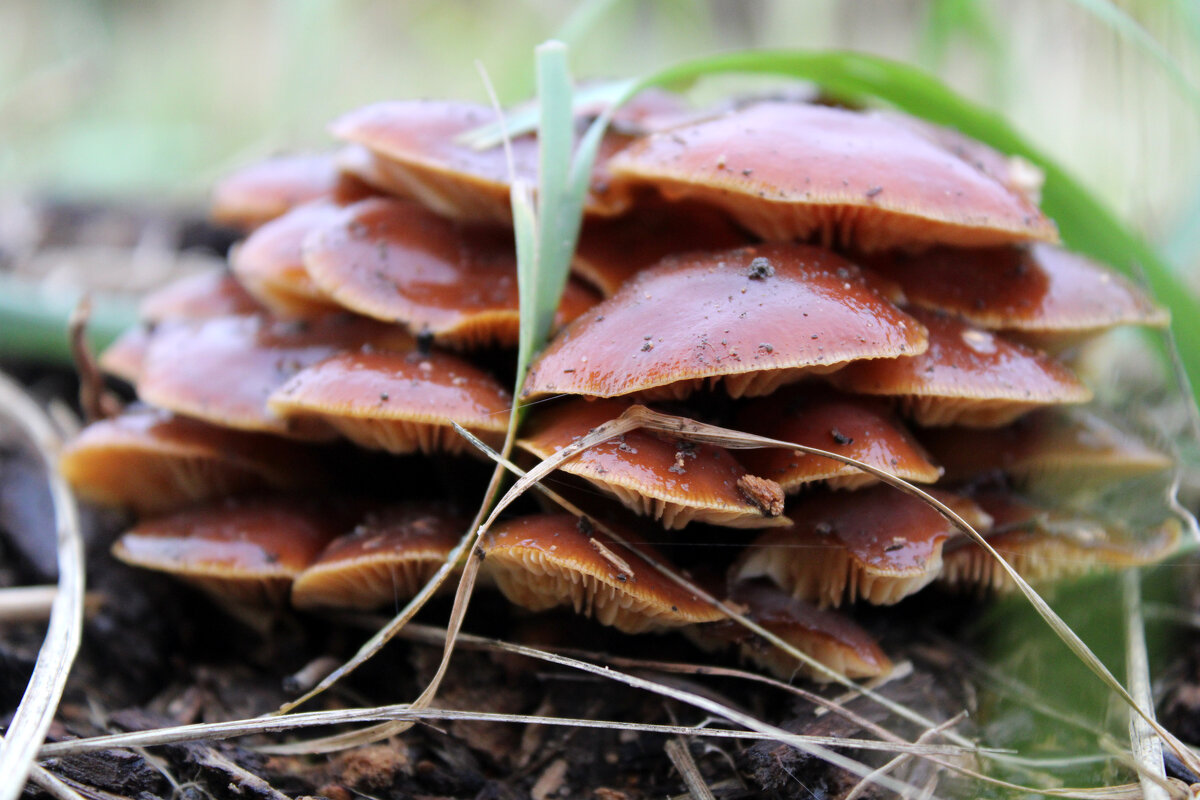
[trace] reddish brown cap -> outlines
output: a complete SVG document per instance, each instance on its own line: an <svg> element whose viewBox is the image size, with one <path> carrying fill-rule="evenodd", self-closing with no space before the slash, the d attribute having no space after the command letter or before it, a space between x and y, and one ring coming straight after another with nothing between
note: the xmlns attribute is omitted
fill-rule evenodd
<svg viewBox="0 0 1200 800"><path fill-rule="evenodd" d="M586 312L551 342L529 371L522 397L561 393L605 397L633 394L681 397L703 385L722 381L731 396L766 394L809 373L830 371L856 359L891 358L923 352L926 344L924 327L879 295L870 276L830 252L807 246L772 244L735 250L683 255L640 273L615 295Z"/></svg>
<svg viewBox="0 0 1200 800"><path fill-rule="evenodd" d="M361 197L366 191L360 181L343 173L339 168L332 153L278 156L245 167L229 175L217 183L213 193L210 215L215 222L245 229L251 229L283 214L293 207L323 197Z"/></svg>
<svg viewBox="0 0 1200 800"><path fill-rule="evenodd" d="M891 670L892 664L873 637L844 613L814 607L769 584L758 581L736 585L729 600L744 608L744 615L827 667L852 679L876 677ZM828 680L825 674L812 669L772 644L758 637L732 619L694 627L687 632L702 646L709 643L737 643L741 656L786 681L798 675L821 682Z"/></svg>
<svg viewBox="0 0 1200 800"><path fill-rule="evenodd" d="M297 576L292 588L292 603L299 608L323 607L368 610L388 605L415 595L444 562L470 526L471 521L441 506L430 504L404 504L373 512L350 533L333 540L313 563Z"/></svg>
<svg viewBox="0 0 1200 800"><path fill-rule="evenodd" d="M498 145L486 150L475 150L456 141L460 135L496 120L496 113L486 106L451 101L394 101L374 104L352 111L334 122L330 129L337 138L366 147L378 157L370 170L371 182L395 195L412 198L440 215L459 219L511 225L509 169L504 148ZM608 135L601 146L593 176L593 188L584 202L587 214L609 215L621 212L628 204L628 198L605 191L607 180L605 165L608 157L630 141L629 137L614 132ZM514 175L532 186L537 186L539 149L536 138L528 134L511 140Z"/></svg>
<svg viewBox="0 0 1200 800"><path fill-rule="evenodd" d="M175 324L153 336L137 386L138 394L149 403L223 426L310 438L329 438L332 434L325 426L293 425L269 412L265 403L273 391L302 369L339 352L358 350L368 345L376 349L407 351L414 345L411 337L399 328L367 320L337 315L304 322L279 322L258 316L217 318L200 322Z"/></svg>
<svg viewBox="0 0 1200 800"><path fill-rule="evenodd" d="M572 605L576 612L595 617L602 624L611 625L629 634L716 620L725 616L719 610L662 575L647 562L591 526L568 514L525 516L495 526L480 541L486 556L485 569L493 576L501 592L514 604L539 612L559 605ZM621 535L643 547L636 537L622 530Z"/></svg>
<svg viewBox="0 0 1200 800"><path fill-rule="evenodd" d="M766 480L766 492L754 492L749 484L754 480L730 453L722 448L660 437L646 431L635 430L588 449L560 466L563 471L577 475L614 494L622 503L638 513L659 520L667 529L681 528L694 521L739 528L758 528L790 524L782 515L783 494L779 487ZM623 400L587 401L579 397L538 412L529 419L518 445L543 460L603 423L616 418L633 403Z"/></svg>
<svg viewBox="0 0 1200 800"><path fill-rule="evenodd" d="M929 140L1000 183L1013 193L1024 197L1034 204L1039 203L1045 176L1039 168L1022 157L1005 155L951 128L940 126L919 118L884 110L875 110L871 113L907 128Z"/></svg>
<svg viewBox="0 0 1200 800"><path fill-rule="evenodd" d="M230 266L247 290L276 315L287 318L301 318L317 316L341 308L314 284L304 265L302 247L309 233L327 224L337 216L342 206L326 200L319 200L296 207L260 227L234 249L230 256Z"/></svg>
<svg viewBox="0 0 1200 800"><path fill-rule="evenodd" d="M738 412L735 425L739 430L821 449L854 458L913 482L931 483L940 479L941 470L881 400L840 394L812 384L784 388L771 396L748 401ZM856 468L831 459L778 448L742 451L739 456L748 469L778 482L786 492L794 492L813 482L823 481L833 489L855 489L878 482L877 478Z"/></svg>
<svg viewBox="0 0 1200 800"><path fill-rule="evenodd" d="M262 307L229 272L222 270L208 270L178 279L148 294L142 301L139 308L139 315L143 321L158 322L169 320L196 319L251 314L261 312Z"/></svg>
<svg viewBox="0 0 1200 800"><path fill-rule="evenodd" d="M398 453L423 452L473 452L474 448L450 426L453 421L474 432L496 447L503 439L512 402L511 396L495 379L463 359L446 353L392 352L372 351L339 353L302 370L274 391L267 404L271 412L286 420L314 419L327 424L361 446Z"/></svg>
<svg viewBox="0 0 1200 800"><path fill-rule="evenodd" d="M1029 248L937 249L914 255L890 254L875 256L864 263L901 284L910 304L953 313L982 328L1017 332L1040 341L1072 340L1117 326L1133 324L1163 326L1169 322L1169 314L1123 276L1085 257L1048 245L1035 245Z"/></svg>
<svg viewBox="0 0 1200 800"><path fill-rule="evenodd" d="M139 514L159 513L220 495L274 488L278 489L319 486L325 479L315 454L306 448L279 438L227 429L146 407L129 409L119 416L91 423L65 446L60 457L59 470L80 496L98 504L129 507Z"/></svg>
<svg viewBox="0 0 1200 800"><path fill-rule="evenodd" d="M456 224L403 200L376 198L349 207L305 242L305 265L316 284L340 305L376 319L401 322L416 334L429 332L438 342L465 348L494 343L504 346L516 344L519 332L519 302L515 249L511 231L492 228L472 228ZM598 298L580 283L569 282L555 322L561 326L595 303Z"/></svg>
<svg viewBox="0 0 1200 800"><path fill-rule="evenodd" d="M980 492L974 498L994 519L995 527L986 537L989 543L1027 582L1037 585L1097 572L1151 564L1173 553L1182 537L1178 520L1170 519L1155 526L1134 531L1123 525L1071 512L1040 507L1024 498L1001 491ZM1016 589L1015 584L994 558L972 541L961 540L946 549L940 583L953 588L983 592L1008 592Z"/></svg>
<svg viewBox="0 0 1200 800"><path fill-rule="evenodd" d="M636 210L618 217L585 221L572 264L572 272L598 289L606 297L615 293L623 283L641 270L654 264L668 256L691 251L728 249L748 244L749 238L734 225L729 216L713 208L693 203L639 203Z"/></svg>
<svg viewBox="0 0 1200 800"><path fill-rule="evenodd" d="M923 426L957 425L984 427L1004 425L1039 406L1088 402L1092 392L1067 368L1040 351L1003 339L998 335L972 327L946 315L913 308L909 312L927 326L929 333L929 350L913 358L882 360L853 364L831 376L829 380L846 392L901 397L905 411Z"/></svg>
<svg viewBox="0 0 1200 800"><path fill-rule="evenodd" d="M731 579L738 582L766 577L799 598L826 607L861 599L874 604L893 604L929 584L941 573L943 544L959 533L956 527L926 502L885 485L847 493L814 493L801 496L788 510L797 522L792 528L766 532L750 545L731 570ZM978 529L988 529L992 519L968 500L939 492L935 495Z"/></svg>
<svg viewBox="0 0 1200 800"><path fill-rule="evenodd" d="M948 479L959 480L996 470L1001 471L1023 482L1035 483L1043 487L1095 485L1168 469L1175 463L1169 455L1153 448L1137 436L1086 408L1035 411L1008 426L989 429L976 429L952 427L923 431L921 439L945 466Z"/></svg>
<svg viewBox="0 0 1200 800"><path fill-rule="evenodd" d="M712 119L655 133L632 144L609 162L615 188L653 186L668 199L695 199L724 208L748 229L768 239L816 238L823 242L871 252L899 247L914 249L934 244L985 246L1034 240L1057 241L1056 228L1028 199L937 142L883 115L796 103L764 102Z"/></svg>
<svg viewBox="0 0 1200 800"><path fill-rule="evenodd" d="M135 384L140 375L142 366L152 333L150 327L144 324L138 324L126 330L104 349L99 358L99 366L104 372L117 377L131 384Z"/></svg>
<svg viewBox="0 0 1200 800"><path fill-rule="evenodd" d="M272 496L241 499L227 499L143 522L121 536L113 546L113 554L125 563L174 575L229 603L250 605L281 605L295 576L311 564L326 545L346 527L346 513L330 509L328 502L289 496Z"/></svg>

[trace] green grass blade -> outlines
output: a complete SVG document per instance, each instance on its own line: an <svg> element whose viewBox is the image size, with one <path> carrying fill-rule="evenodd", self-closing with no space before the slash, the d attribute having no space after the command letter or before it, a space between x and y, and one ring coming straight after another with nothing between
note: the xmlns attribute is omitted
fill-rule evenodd
<svg viewBox="0 0 1200 800"><path fill-rule="evenodd" d="M569 180L574 133L571 80L567 63L567 47L560 42L551 41L541 44L536 51L539 106L539 167L537 249L531 274L527 274L521 284L522 294L531 289L532 301L529 305L534 312L531 341L521 341L521 355L528 355L548 337L559 300L566 282L575 241L581 221L581 203L573 203Z"/></svg>

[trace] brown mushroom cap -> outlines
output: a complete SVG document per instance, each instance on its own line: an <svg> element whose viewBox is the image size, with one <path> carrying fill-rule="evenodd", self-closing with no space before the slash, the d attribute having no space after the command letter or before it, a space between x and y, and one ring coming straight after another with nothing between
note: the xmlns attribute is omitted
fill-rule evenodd
<svg viewBox="0 0 1200 800"><path fill-rule="evenodd" d="M892 664L874 638L845 614L812 606L767 583L754 582L738 584L729 599L745 608L744 615L827 667L852 679L876 677L891 670ZM829 679L822 673L811 669L774 645L754 635L731 619L695 627L688 635L700 643L725 642L738 644L741 656L784 680L790 680L798 674L822 682Z"/></svg>
<svg viewBox="0 0 1200 800"><path fill-rule="evenodd" d="M491 228L469 228L449 221L406 201L378 198L351 205L326 226L315 231L305 243L305 264L314 282L340 305L370 317L404 323L414 334L429 333L440 343L470 348L494 342L503 346L515 344L519 333L519 302L515 252L511 231ZM596 302L595 294L577 282L569 282L556 316L556 326L565 324Z"/></svg>
<svg viewBox="0 0 1200 800"><path fill-rule="evenodd" d="M331 132L341 140L366 147L377 157L370 171L373 184L395 195L412 198L442 216L465 220L511 225L510 175L504 147L498 146L480 151L456 142L460 135L496 120L496 112L485 106L470 103L443 101L394 101L373 104L345 114L331 125ZM608 157L630 141L629 137L614 132L607 135L600 148L592 180L593 188L584 202L587 214L610 215L624 210L629 198L604 191L607 181L605 166ZM517 136L511 143L514 176L536 187L537 183L539 150L535 136Z"/></svg>
<svg viewBox="0 0 1200 800"><path fill-rule="evenodd" d="M913 482L930 483L938 481L942 471L881 400L840 394L810 385L786 388L770 396L749 401L738 412L735 425L739 430L822 449L859 460ZM742 463L753 472L777 481L786 493L794 492L813 482L824 481L832 489L857 489L878 482L877 478L852 466L826 458L778 448L765 448L739 453Z"/></svg>
<svg viewBox="0 0 1200 800"><path fill-rule="evenodd" d="M828 371L856 359L891 358L923 352L926 345L924 327L879 295L870 276L832 253L808 246L773 244L735 250L683 255L640 273L612 297L586 312L554 339L529 370L522 397L559 393L606 397L634 394L683 397L699 386L722 381L730 396L763 395L808 373Z"/></svg>
<svg viewBox="0 0 1200 800"><path fill-rule="evenodd" d="M1022 482L1036 483L1044 487L1094 485L1169 469L1175 463L1169 455L1152 447L1135 435L1086 408L1038 410L1005 427L982 429L952 427L923 431L921 440L945 466L947 478L953 480L967 479L991 471L1001 471Z"/></svg>
<svg viewBox="0 0 1200 800"><path fill-rule="evenodd" d="M258 316L217 318L198 322L175 324L153 336L137 386L138 394L149 403L223 426L309 438L329 438L332 432L323 425L291 424L268 411L266 403L271 393L302 369L337 352L357 350L367 345L377 349L408 351L414 345L411 337L399 328L368 320L337 315L306 322L283 323Z"/></svg>
<svg viewBox="0 0 1200 800"><path fill-rule="evenodd" d="M333 540L313 563L297 576L292 587L292 603L299 608L327 607L367 610L381 607L415 595L444 562L470 526L470 520L437 505L411 503L387 508L370 514L350 533Z"/></svg>
<svg viewBox="0 0 1200 800"><path fill-rule="evenodd" d="M231 316L258 313L262 311L262 307L229 272L222 270L207 270L174 281L148 294L140 303L139 314L142 320L155 323L168 320L205 319L220 316Z"/></svg>
<svg viewBox="0 0 1200 800"><path fill-rule="evenodd" d="M788 518L781 517L783 494L774 484L774 502L761 500L764 495L750 491L747 482L753 479L729 452L720 447L661 438L647 431L635 430L588 449L560 466L563 471L577 475L614 494L623 504L638 513L658 520L669 529L681 528L693 521L738 528L758 528L790 524ZM538 412L529 419L518 445L543 460L603 423L616 418L633 403L623 400L587 401L579 397Z"/></svg>
<svg viewBox="0 0 1200 800"><path fill-rule="evenodd" d="M156 409L144 408L127 409L122 415L90 424L65 446L60 457L59 470L81 497L99 504L132 508L139 515L159 513L213 497L256 490L313 487L322 484L324 474L314 454L304 447L279 438L218 427Z"/></svg>
<svg viewBox="0 0 1200 800"><path fill-rule="evenodd" d="M1170 315L1125 278L1106 267L1084 257L1053 246L1040 244L1027 248L1002 247L979 249L937 248L917 255L889 254L868 259L866 265L901 284L910 304L952 313L981 328L1018 332L1041 341L1069 341L1120 325L1167 325Z"/></svg>
<svg viewBox="0 0 1200 800"><path fill-rule="evenodd" d="M900 397L906 413L925 426L961 425L987 428L1007 424L1028 411L1043 405L1081 403L1091 399L1091 391L1067 368L1045 354L935 312L913 308L909 312L927 326L930 344L924 353L912 358L881 360L851 364L829 378L839 388L854 393Z"/></svg>
<svg viewBox="0 0 1200 800"><path fill-rule="evenodd" d="M511 396L495 379L459 357L439 352L428 353L371 351L339 353L298 372L274 391L267 403L269 410L283 419L300 421L311 419L324 422L361 446L398 453L473 451L473 447L450 426L455 421L495 446L502 440L512 402Z"/></svg>
<svg viewBox="0 0 1200 800"><path fill-rule="evenodd" d="M585 221L572 264L572 272L598 289L606 298L615 293L623 283L638 272L669 256L684 252L704 250L723 250L748 244L748 237L734 225L729 216L699 203L639 203L635 211L617 217Z"/></svg>
<svg viewBox="0 0 1200 800"><path fill-rule="evenodd" d="M595 617L602 624L611 625L629 634L721 619L723 613L659 573L648 563L598 530L581 530L581 521L569 514L524 516L495 526L480 541L486 556L485 569L493 576L501 592L513 603L538 612L559 605L572 605L576 612ZM635 541L633 536L621 530L621 535Z"/></svg>
<svg viewBox="0 0 1200 800"><path fill-rule="evenodd" d="M324 197L359 197L366 192L360 181L343 173L338 166L332 153L290 155L271 158L240 169L222 179L214 188L210 212L211 218L218 223L244 229L251 229L283 214L293 207Z"/></svg>
<svg viewBox="0 0 1200 800"><path fill-rule="evenodd" d="M764 102L695 124L675 127L640 139L608 162L616 188L652 186L669 199L695 199L724 208L749 230L773 240L816 237L821 241L867 252L900 247L913 249L934 244L985 246L1037 240L1058 241L1055 227L1028 199L933 140L883 115L796 103Z"/></svg>
<svg viewBox="0 0 1200 800"><path fill-rule="evenodd" d="M247 290L272 312L282 317L312 317L341 308L312 282L304 264L302 246L308 235L337 217L343 207L327 200L319 200L298 206L258 228L232 251L229 265Z"/></svg>
<svg viewBox="0 0 1200 800"><path fill-rule="evenodd" d="M1024 579L1033 584L1042 584L1096 572L1152 564L1173 553L1183 536L1177 519L1170 519L1149 529L1135 532L1124 526L1077 514L1038 507L1026 499L1001 491L979 492L974 498L994 519L994 529L986 535L987 540ZM940 583L949 587L982 592L1007 592L1015 590L1015 583L990 555L972 541L964 540L946 548Z"/></svg>
<svg viewBox="0 0 1200 800"><path fill-rule="evenodd" d="M849 493L814 493L803 496L788 508L796 523L792 528L766 532L750 545L730 571L734 582L766 577L796 597L826 607L861 599L876 605L893 604L931 583L941 572L943 546L947 540L959 534L956 527L926 502L883 485ZM988 529L992 519L968 500L940 492L935 495L978 529Z"/></svg>
<svg viewBox="0 0 1200 800"><path fill-rule="evenodd" d="M330 509L328 502L288 496L231 498L142 522L119 538L113 548L113 554L125 563L174 575L229 603L252 605L282 605L294 578L318 557L319 552L347 525L345 511Z"/></svg>
<svg viewBox="0 0 1200 800"><path fill-rule="evenodd" d="M1024 197L1034 204L1039 203L1045 174L1036 166L1019 156L1007 156L971 138L952 128L941 126L916 117L885 110L877 110L870 112L909 129L933 142L997 181L1014 193Z"/></svg>
<svg viewBox="0 0 1200 800"><path fill-rule="evenodd" d="M151 328L143 323L128 328L103 350L98 361L100 368L106 373L117 377L131 384L136 384L139 377L152 334Z"/></svg>

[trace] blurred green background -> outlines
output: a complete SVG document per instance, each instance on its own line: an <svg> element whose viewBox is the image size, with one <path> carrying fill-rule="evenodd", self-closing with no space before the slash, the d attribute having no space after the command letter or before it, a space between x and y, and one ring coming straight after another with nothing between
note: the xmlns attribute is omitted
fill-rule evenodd
<svg viewBox="0 0 1200 800"><path fill-rule="evenodd" d="M926 66L965 94L1001 112L1184 264L1195 264L1200 246L1200 111L1178 78L1200 85L1200 4L1157 0L1127 0L1115 4L1062 0L689 0L574 2L562 0L345 0L212 0L202 3L103 0L2 0L0 12L0 195L37 193L69 198L147 197L199 202L214 176L270 152L322 146L326 122L340 112L380 98L430 96L485 98L475 61L486 67L504 102L524 99L532 90L532 47L555 34L569 39L576 77L625 77L687 57L743 47L854 48ZM1124 12L1162 49L1158 56L1103 18L1113 10ZM724 81L700 88L701 100L729 90Z"/></svg>

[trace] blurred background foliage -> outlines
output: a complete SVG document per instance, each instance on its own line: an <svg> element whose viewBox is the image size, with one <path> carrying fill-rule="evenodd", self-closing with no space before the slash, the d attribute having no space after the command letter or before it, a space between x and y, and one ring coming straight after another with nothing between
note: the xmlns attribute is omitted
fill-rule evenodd
<svg viewBox="0 0 1200 800"><path fill-rule="evenodd" d="M326 145L324 125L342 111L382 98L436 96L485 99L475 60L486 68L505 103L532 94L532 47L549 36L563 36L572 46L573 69L579 78L628 77L689 57L745 47L850 48L922 65L974 100L1000 112L1160 245L1179 265L1198 266L1200 240L1200 109L1181 83L1200 84L1200 5L1162 0L1124 0L1118 3L1053 0L617 0L577 3L564 0L255 0L211 0L201 3L100 0L5 0L0 3L0 191L74 198L148 197L198 203L214 177L238 165L272 152ZM762 82L706 81L700 99L748 86L762 88ZM1126 13L1144 39L1123 35L1107 16L1113 11Z"/></svg>

